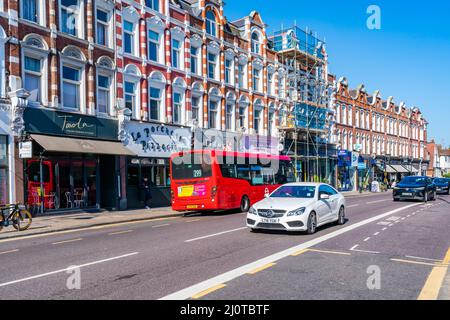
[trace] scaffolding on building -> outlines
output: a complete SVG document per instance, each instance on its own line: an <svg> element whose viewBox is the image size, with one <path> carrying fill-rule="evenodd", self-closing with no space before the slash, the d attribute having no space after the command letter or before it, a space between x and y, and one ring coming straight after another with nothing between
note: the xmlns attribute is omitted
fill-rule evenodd
<svg viewBox="0 0 450 320"><path fill-rule="evenodd" d="M333 124L333 113L329 108L329 103L332 91L332 84L328 82L327 60L324 48L324 42L310 31L299 29L295 23L293 27L279 30L270 38L272 47L278 54L280 63L284 66L287 74L287 99L291 107L287 115L287 121L280 126L281 136L287 141L285 153L293 158L296 170L303 173L302 177L298 177L299 180L314 182L331 182L333 178L329 160L331 154L336 155L336 146L331 146L331 128ZM325 175L322 171L320 163L323 159L325 163Z"/></svg>

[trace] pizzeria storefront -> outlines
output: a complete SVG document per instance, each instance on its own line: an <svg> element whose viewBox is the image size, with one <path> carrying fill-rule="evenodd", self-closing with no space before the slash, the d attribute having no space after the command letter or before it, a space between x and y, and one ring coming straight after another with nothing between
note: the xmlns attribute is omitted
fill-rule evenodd
<svg viewBox="0 0 450 320"><path fill-rule="evenodd" d="M100 118L72 113L58 112L41 108L29 108L24 111L25 129L25 140L31 141L32 145L31 157L24 159L24 178L25 202L34 214L51 211L102 209L117 210L122 196L120 163L121 158L133 154L118 141L118 126L116 120Z"/></svg>
<svg viewBox="0 0 450 320"><path fill-rule="evenodd" d="M148 178L151 186L152 199L150 203L152 207L161 207L170 206L170 172L169 159L172 154L179 151L190 150L192 134L190 128L149 122L143 123L135 121L130 121L125 125L126 137L123 145L135 155L127 157L126 191L128 208L140 208L144 207L144 194L141 186L144 178Z"/></svg>

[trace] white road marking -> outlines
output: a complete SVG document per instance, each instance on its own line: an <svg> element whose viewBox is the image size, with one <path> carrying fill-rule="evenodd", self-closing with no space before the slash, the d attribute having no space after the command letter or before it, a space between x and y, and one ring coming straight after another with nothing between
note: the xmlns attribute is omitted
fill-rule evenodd
<svg viewBox="0 0 450 320"><path fill-rule="evenodd" d="M411 217L411 215L407 215L407 218Z"/></svg>
<svg viewBox="0 0 450 320"><path fill-rule="evenodd" d="M189 287L163 297L158 300L183 300L191 297L200 292L202 292L219 284L223 284L248 273L249 272L255 269L280 260L289 256L301 250L307 249L311 247L366 225L377 221L396 213L409 209L418 205L419 204L413 204L391 211L373 217L356 223L330 233L311 240L261 259L227 272Z"/></svg>
<svg viewBox="0 0 450 320"><path fill-rule="evenodd" d="M395 224L391 224L387 227L391 227Z"/></svg>
<svg viewBox="0 0 450 320"><path fill-rule="evenodd" d="M381 225L385 226L390 224L391 223L387 221L384 221L377 223L377 225Z"/></svg>
<svg viewBox="0 0 450 320"><path fill-rule="evenodd" d="M213 234L200 237L192 239L190 239L183 242L187 243L192 242L209 238L225 234L242 230L247 229L247 227L241 227L243 228L239 228L225 231Z"/></svg>
<svg viewBox="0 0 450 320"><path fill-rule="evenodd" d="M352 251L356 249L359 245L356 245L351 248L350 247L350 251Z"/></svg>
<svg viewBox="0 0 450 320"><path fill-rule="evenodd" d="M0 255L11 253L14 253L19 251L19 249L15 249L11 250L2 252L0 252Z"/></svg>
<svg viewBox="0 0 450 320"><path fill-rule="evenodd" d="M362 250L354 249L350 251L365 253L374 254L380 254L380 252L372 251Z"/></svg>
<svg viewBox="0 0 450 320"><path fill-rule="evenodd" d="M364 239L364 242L366 242L372 238L370 237L366 237L368 238Z"/></svg>
<svg viewBox="0 0 450 320"><path fill-rule="evenodd" d="M76 238L78 239L74 239L62 241L52 243L53 245L57 245L69 243L81 241L84 239L82 238Z"/></svg>
<svg viewBox="0 0 450 320"><path fill-rule="evenodd" d="M64 268L66 269L62 269L37 275L8 282L4 283L0 283L0 287L4 287L10 285L19 283L27 281L52 275L60 273L67 272L67 270L71 270L68 268ZM135 255L136 255L140 252L135 252L131 253L106 259L96 261L76 266L79 268L90 266L107 262L124 258L129 257Z"/></svg>
<svg viewBox="0 0 450 320"><path fill-rule="evenodd" d="M438 262L442 262L442 260L435 259L425 258L413 256L404 256L407 258L417 259L422 260L433 261Z"/></svg>
<svg viewBox="0 0 450 320"><path fill-rule="evenodd" d="M382 231L388 230L387 229L387 228L383 228Z"/></svg>
<svg viewBox="0 0 450 320"><path fill-rule="evenodd" d="M133 230L128 230L124 231L120 231L107 234L111 236L114 235L118 235L125 234L133 232Z"/></svg>
<svg viewBox="0 0 450 320"><path fill-rule="evenodd" d="M382 200L368 202L365 204L374 204L379 203L387 201L385 200L386 199Z"/></svg>
<svg viewBox="0 0 450 320"><path fill-rule="evenodd" d="M374 233L374 236L378 236L380 233L381 232L378 232Z"/></svg>
<svg viewBox="0 0 450 320"><path fill-rule="evenodd" d="M391 217L385 220L390 221L396 221L400 219L401 217L400 217L395 216Z"/></svg>
<svg viewBox="0 0 450 320"><path fill-rule="evenodd" d="M358 207L360 205L358 204L354 204L356 205L350 205L346 207L348 208Z"/></svg>
<svg viewBox="0 0 450 320"><path fill-rule="evenodd" d="M151 227L153 228L158 228L168 226L171 224L160 224L162 225L157 225Z"/></svg>

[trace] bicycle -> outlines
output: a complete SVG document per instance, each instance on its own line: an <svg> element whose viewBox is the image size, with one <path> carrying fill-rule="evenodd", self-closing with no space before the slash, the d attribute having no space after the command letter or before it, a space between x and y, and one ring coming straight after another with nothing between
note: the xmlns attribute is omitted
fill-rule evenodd
<svg viewBox="0 0 450 320"><path fill-rule="evenodd" d="M24 205L14 204L9 205L5 205L0 207L1 214L0 215L0 231L5 227L12 225L17 231L24 231L28 229L31 225L32 221L32 216L30 212L26 208Z"/></svg>

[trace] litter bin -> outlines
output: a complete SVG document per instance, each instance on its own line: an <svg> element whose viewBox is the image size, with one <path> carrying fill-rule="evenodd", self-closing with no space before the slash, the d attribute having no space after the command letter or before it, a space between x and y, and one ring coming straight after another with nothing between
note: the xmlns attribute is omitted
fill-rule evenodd
<svg viewBox="0 0 450 320"><path fill-rule="evenodd" d="M373 181L371 187L371 192L378 193L382 192L380 190L380 185L378 181Z"/></svg>

